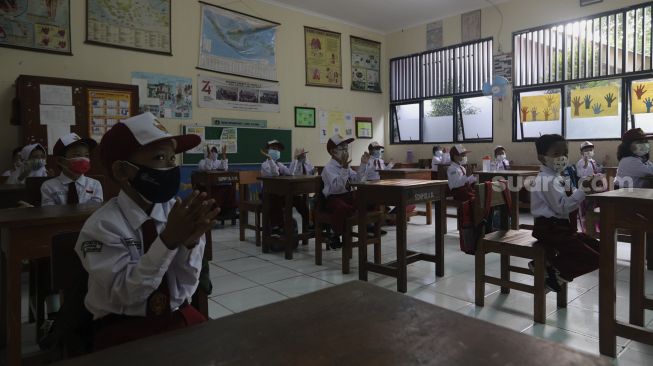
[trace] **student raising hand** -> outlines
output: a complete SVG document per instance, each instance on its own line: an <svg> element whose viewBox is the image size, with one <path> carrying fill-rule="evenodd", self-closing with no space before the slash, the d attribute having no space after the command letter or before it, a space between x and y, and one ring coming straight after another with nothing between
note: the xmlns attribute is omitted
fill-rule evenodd
<svg viewBox="0 0 653 366"><path fill-rule="evenodd" d="M214 219L220 211L219 207L212 209L214 203L214 199L206 200L206 192L201 193L197 190L183 200L177 197L176 201L169 214L167 224L160 236L165 245L171 250L184 246L188 248L194 247L202 235L218 222Z"/></svg>
<svg viewBox="0 0 653 366"><path fill-rule="evenodd" d="M361 157L361 167L369 162L371 156L370 155L368 152L364 152L362 156Z"/></svg>

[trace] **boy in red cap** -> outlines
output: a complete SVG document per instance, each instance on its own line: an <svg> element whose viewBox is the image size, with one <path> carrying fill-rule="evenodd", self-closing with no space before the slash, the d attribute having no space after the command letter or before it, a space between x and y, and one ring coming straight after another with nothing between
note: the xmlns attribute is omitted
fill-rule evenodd
<svg viewBox="0 0 653 366"><path fill-rule="evenodd" d="M62 171L60 175L43 183L41 187L41 206L72 204L79 204L89 202L103 203L103 194L102 187L99 181L85 176L84 174L90 170L90 153L97 145L95 140L87 138L80 138L76 133L70 133L58 139L53 148L53 152L57 159L57 164L61 167Z"/></svg>
<svg viewBox="0 0 653 366"><path fill-rule="evenodd" d="M457 144L450 149L451 159L451 163L447 170L448 185L455 200L464 202L473 199L475 196L473 185L476 181L476 176L468 176L464 165L467 164L467 155L470 151L466 150L461 144Z"/></svg>
<svg viewBox="0 0 653 366"><path fill-rule="evenodd" d="M615 179L615 189L620 188L641 188L646 186L646 181L640 178L646 176L653 175L653 164L649 161L650 147L647 136L640 127L626 131L622 138L622 142L618 148L617 157L619 163Z"/></svg>
<svg viewBox="0 0 653 366"><path fill-rule="evenodd" d="M207 320L186 302L197 289L204 249L204 233L213 226L219 209L212 209L214 200L205 200L206 194L195 191L183 200L176 197L180 181L180 172L174 156L200 144L200 137L193 135L171 136L149 111L117 124L103 136L100 146L100 158L110 177L120 184L121 190L118 196L110 200L87 220L80 233L75 249L88 275L88 292L85 299L85 306L93 315L95 326L94 346L96 350L140 338L200 323Z"/></svg>
<svg viewBox="0 0 653 366"><path fill-rule="evenodd" d="M325 166L321 175L324 186L322 192L326 199L326 209L331 215L334 224L332 228L337 236L342 235L346 219L352 216L356 211L356 205L354 201L354 197L349 184L353 182L358 182L364 179L365 175L364 171L360 167L364 167L370 159L370 155L366 152L362 155L360 163L359 171L357 172L350 167L349 150L349 144L354 140L353 138L345 139L337 133L329 139L327 145L327 150L332 158ZM339 247L339 241L334 238L332 246Z"/></svg>

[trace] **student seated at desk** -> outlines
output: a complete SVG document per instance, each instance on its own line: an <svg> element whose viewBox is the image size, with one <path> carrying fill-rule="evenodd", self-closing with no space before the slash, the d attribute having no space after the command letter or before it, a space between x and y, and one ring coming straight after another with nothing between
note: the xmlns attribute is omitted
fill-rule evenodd
<svg viewBox="0 0 653 366"><path fill-rule="evenodd" d="M308 152L303 148L298 148L300 149L295 149L294 158L290 165L289 169L292 175L315 175L315 171L314 167L307 157Z"/></svg>
<svg viewBox="0 0 653 366"><path fill-rule="evenodd" d="M552 253L549 265L547 269L546 287L550 290L557 292L561 290L561 285L572 280L577 277L598 269L599 263L599 252L598 241L582 233L577 232L576 224L570 221L570 214L579 208L580 203L585 200L584 187L574 189L566 185L561 175L568 163L568 150L567 143L562 136L554 134L540 136L535 142L538 158L541 163L540 172L532 184L531 191L531 212L534 217L534 227L532 235ZM533 272L534 261L528 264ZM581 185L586 186L589 181L585 180ZM570 190L571 195L567 195L566 188Z"/></svg>
<svg viewBox="0 0 653 366"><path fill-rule="evenodd" d="M41 206L72 204L79 204L89 202L103 203L103 192L102 187L99 181L85 176L84 174L90 170L90 154L97 144L94 139L80 138L76 133L71 133L58 139L53 148L53 153L57 160L57 164L61 167L62 171L60 175L43 183L41 187Z"/></svg>
<svg viewBox="0 0 653 366"><path fill-rule="evenodd" d="M267 159L261 164L261 174L263 177L286 176L292 175L291 170L279 161L284 145L277 140L272 140L267 142L265 149L260 151ZM284 222L283 208L285 203L283 196L271 195L262 198L271 201L270 223L271 227L271 235L279 235L283 232ZM293 205L304 219L307 220L309 211L306 201L300 196L293 197ZM273 244L270 250L277 251L283 251L284 247ZM293 218L293 224L296 228L295 220Z"/></svg>
<svg viewBox="0 0 653 366"><path fill-rule="evenodd" d="M14 171L7 180L6 184L24 184L27 177L46 177L52 175L46 168L46 150L40 144L36 143L34 144L30 144L23 147L20 154L22 161L21 168Z"/></svg>
<svg viewBox="0 0 653 366"><path fill-rule="evenodd" d="M437 172L439 165L450 164L451 160L450 154L445 150L447 149L439 145L433 146L433 155L431 167L431 170Z"/></svg>
<svg viewBox="0 0 653 366"><path fill-rule="evenodd" d="M594 160L594 145L588 141L584 141L580 147L581 158L576 164L576 173L579 178L584 178L594 176L601 173L603 169L599 163Z"/></svg>
<svg viewBox="0 0 653 366"><path fill-rule="evenodd" d="M10 169L5 171L2 175L4 177L9 177L16 171L21 167L22 163L21 155L21 151L23 147L17 147L19 148L15 148L12 152L12 168Z"/></svg>
<svg viewBox="0 0 653 366"><path fill-rule="evenodd" d="M465 149L460 143L450 148L452 161L447 171L448 182L448 186L454 199L462 202L470 200L475 197L474 189L472 185L477 181L475 176L468 176L465 168L463 165L467 164L467 155L470 151Z"/></svg>
<svg viewBox="0 0 653 366"><path fill-rule="evenodd" d="M650 147L647 137L641 128L628 130L622 137L622 142L618 148L617 157L619 163L615 179L615 189L622 188L640 188L647 187L646 181L640 178L653 175L653 164L649 161L650 155Z"/></svg>
<svg viewBox="0 0 653 366"><path fill-rule="evenodd" d="M100 144L100 159L110 175L121 187L120 193L91 215L82 228L75 250L88 274L88 292L85 298L85 306L92 313L94 321L94 349L98 350L137 339L201 323L207 320L187 302L197 289L205 246L204 233L216 224L215 218L220 209L211 209L214 200L206 200L206 194L195 191L183 200L175 198L180 182L180 169L175 162L175 156L198 145L201 139L194 135L171 136L150 112L126 119L115 125L104 135Z"/></svg>
<svg viewBox="0 0 653 366"><path fill-rule="evenodd" d="M327 146L327 150L331 157L330 161L326 164L321 175L324 186L322 193L326 199L326 209L331 216L333 224L332 228L335 234L331 242L331 246L335 248L342 246L339 237L344 231L346 219L352 216L356 211L357 207L355 203L354 195L351 190L350 183L364 181L365 173L362 168L368 164L370 159L369 153L365 152L361 158L358 172L354 171L350 166L349 153L349 144L354 140L353 138L345 139L340 134L336 134L328 140Z"/></svg>
<svg viewBox="0 0 653 366"><path fill-rule="evenodd" d="M387 166L382 158L384 150L384 147L374 140L372 143L368 145L368 151L370 158L366 165L362 167L363 171L365 175L365 179L369 181L373 181L380 180L379 170L389 170L393 168L394 162L390 161Z"/></svg>
<svg viewBox="0 0 653 366"><path fill-rule="evenodd" d="M212 197L216 203L220 208L222 214L233 214L237 208L236 193L234 185L230 183L218 184L212 187ZM228 171L227 146L223 144L221 151L221 159L218 159L218 151L217 147L213 145L207 146L204 159L200 160L197 168L201 171Z"/></svg>
<svg viewBox="0 0 653 366"><path fill-rule="evenodd" d="M493 170L498 171L510 170L510 163L507 158L506 151L504 147L499 145L495 147L494 152L495 159L492 161L491 166Z"/></svg>

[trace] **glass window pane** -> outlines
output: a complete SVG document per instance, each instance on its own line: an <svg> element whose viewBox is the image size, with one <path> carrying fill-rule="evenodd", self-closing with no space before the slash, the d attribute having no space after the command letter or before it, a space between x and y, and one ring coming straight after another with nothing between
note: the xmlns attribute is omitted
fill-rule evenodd
<svg viewBox="0 0 653 366"><path fill-rule="evenodd" d="M441 98L424 101L423 135L423 142L427 143L444 142L453 142L453 128L454 124L453 109L453 98Z"/></svg>
<svg viewBox="0 0 653 366"><path fill-rule="evenodd" d="M493 105L492 96L478 96L480 97L464 98L460 98L460 103L462 115L461 126L463 127L465 140L486 139L491 139L492 137Z"/></svg>
<svg viewBox="0 0 653 366"><path fill-rule="evenodd" d="M544 134L562 134L561 103L561 89L550 89L520 93L517 114L517 136L518 140L532 138L536 138Z"/></svg>
<svg viewBox="0 0 653 366"><path fill-rule="evenodd" d="M566 86L566 139L572 139L621 138L621 79L613 79L575 84Z"/></svg>
<svg viewBox="0 0 653 366"><path fill-rule="evenodd" d="M420 103L412 103L414 104L395 105L396 117L396 126L398 126L400 140L401 142L414 141L419 141L420 137L420 128L419 124L420 120Z"/></svg>
<svg viewBox="0 0 653 366"><path fill-rule="evenodd" d="M631 101L629 105L630 111L629 115L633 115L634 125L637 128L641 128L648 133L653 133L653 79L641 79L632 81L630 96Z"/></svg>

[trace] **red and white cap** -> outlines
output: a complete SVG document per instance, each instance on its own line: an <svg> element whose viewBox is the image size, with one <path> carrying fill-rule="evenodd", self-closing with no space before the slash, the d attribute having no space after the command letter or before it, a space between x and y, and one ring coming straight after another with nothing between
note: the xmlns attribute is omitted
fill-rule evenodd
<svg viewBox="0 0 653 366"><path fill-rule="evenodd" d="M471 151L464 148L462 144L456 144L451 148L450 153L452 155L456 154L459 155L465 155Z"/></svg>
<svg viewBox="0 0 653 366"><path fill-rule="evenodd" d="M590 142L588 141L583 141L585 142L581 143L580 149L581 151L586 148L588 147L592 147L593 149L594 145Z"/></svg>
<svg viewBox="0 0 653 366"><path fill-rule="evenodd" d="M63 156L67 148L75 144L86 144L89 148L89 150L93 150L97 146L97 142L95 140L88 138L82 138L75 133L70 133L59 138L56 142L53 148L53 155L58 156Z"/></svg>
<svg viewBox="0 0 653 366"><path fill-rule="evenodd" d="M383 149L385 148L376 141L374 141L368 145L368 150L379 149Z"/></svg>
<svg viewBox="0 0 653 366"><path fill-rule="evenodd" d="M35 144L29 144L24 146L21 151L20 154L23 161L29 160L29 157L34 149L39 148L43 150L44 152L48 152L47 151L41 144L37 143L33 143Z"/></svg>
<svg viewBox="0 0 653 366"><path fill-rule="evenodd" d="M328 140L327 145L327 151L329 151L336 147L344 144L348 144L355 140L354 138L350 138L346 139L344 138L339 134L335 134Z"/></svg>
<svg viewBox="0 0 653 366"><path fill-rule="evenodd" d="M113 162L120 160L128 160L131 155L135 152L150 144L167 140L171 140L175 141L175 153L180 153L193 148L200 144L201 140L199 136L191 134L174 136L168 133L164 126L149 112L128 118L113 126L109 131L104 134L100 144L100 157L103 165L110 173Z"/></svg>
<svg viewBox="0 0 653 366"><path fill-rule="evenodd" d="M268 141L266 147L269 148L274 145L276 145L282 150L286 149L285 148L283 144L279 141L275 139L273 140Z"/></svg>

